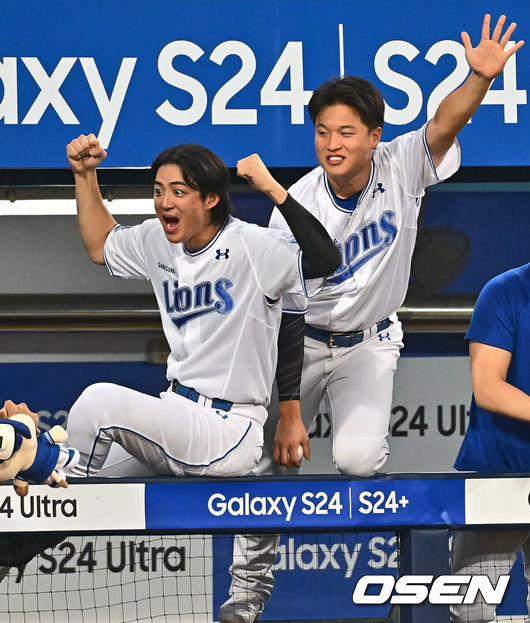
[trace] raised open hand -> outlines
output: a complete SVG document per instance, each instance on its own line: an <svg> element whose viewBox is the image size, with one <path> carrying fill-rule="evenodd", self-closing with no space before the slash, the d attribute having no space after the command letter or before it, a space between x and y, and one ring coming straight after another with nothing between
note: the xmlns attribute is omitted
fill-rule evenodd
<svg viewBox="0 0 530 623"><path fill-rule="evenodd" d="M507 50L505 48L511 37L517 25L513 21L502 35L506 20L506 16L502 14L498 20L492 35L490 37L490 24L491 18L490 14L486 14L484 18L480 43L473 49L469 34L465 31L461 33L462 40L465 48L466 59L472 71L485 79L492 80L502 72L508 58L524 45L524 41L521 40Z"/></svg>

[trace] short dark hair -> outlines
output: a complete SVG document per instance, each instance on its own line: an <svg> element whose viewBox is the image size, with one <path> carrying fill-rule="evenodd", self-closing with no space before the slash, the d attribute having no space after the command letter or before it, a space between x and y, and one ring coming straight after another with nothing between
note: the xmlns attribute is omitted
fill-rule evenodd
<svg viewBox="0 0 530 623"><path fill-rule="evenodd" d="M364 124L371 130L384 125L384 100L378 89L368 81L356 76L346 76L327 81L314 91L308 105L308 109L312 122L316 124L316 119L322 110L326 107L333 104L344 104L356 110Z"/></svg>
<svg viewBox="0 0 530 623"><path fill-rule="evenodd" d="M223 161L214 153L204 146L196 144L183 144L168 148L159 154L152 163L151 170L154 182L160 167L167 164L175 164L181 169L184 180L191 188L199 191L201 198L205 199L211 193L219 195L219 202L210 210L212 223L223 223L233 212L232 206L228 192L230 177L228 169Z"/></svg>

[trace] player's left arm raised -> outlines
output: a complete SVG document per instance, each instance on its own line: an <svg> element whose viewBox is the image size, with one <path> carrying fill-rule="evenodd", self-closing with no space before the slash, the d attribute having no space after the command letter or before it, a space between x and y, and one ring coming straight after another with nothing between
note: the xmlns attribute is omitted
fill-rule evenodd
<svg viewBox="0 0 530 623"><path fill-rule="evenodd" d="M433 158L435 166L439 165L460 131L478 108L489 88L493 79L502 72L508 59L512 55L524 45L524 41L519 41L508 50L504 50L516 27L516 23L512 22L503 34L506 19L506 15L501 15L490 37L490 24L491 18L488 13L484 18L480 42L476 47L472 46L469 34L465 32L460 33L465 49L465 55L471 71L465 82L442 101L427 128L427 142Z"/></svg>

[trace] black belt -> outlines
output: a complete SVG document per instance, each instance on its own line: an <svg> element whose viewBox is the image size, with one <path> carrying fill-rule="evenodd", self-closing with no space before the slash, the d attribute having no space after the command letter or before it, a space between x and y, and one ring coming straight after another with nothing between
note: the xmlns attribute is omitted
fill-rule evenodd
<svg viewBox="0 0 530 623"><path fill-rule="evenodd" d="M176 393L194 402L198 403L202 395L194 389L189 387L184 386L175 380L171 380L171 389ZM206 401L210 401L212 409L219 409L225 411L229 411L233 405L233 402L217 398L209 399L205 397Z"/></svg>
<svg viewBox="0 0 530 623"><path fill-rule="evenodd" d="M310 325L306 325L305 330L305 334L312 338L327 344L330 348L341 347L350 347L363 342L365 331L341 332L331 332L316 328ZM389 318L385 318L385 319L376 324L373 333L374 335L389 327L392 322Z"/></svg>

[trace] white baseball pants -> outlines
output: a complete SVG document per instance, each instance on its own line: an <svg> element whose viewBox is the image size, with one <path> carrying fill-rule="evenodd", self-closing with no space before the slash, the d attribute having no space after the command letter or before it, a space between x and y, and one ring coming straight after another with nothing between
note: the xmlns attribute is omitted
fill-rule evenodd
<svg viewBox="0 0 530 623"><path fill-rule="evenodd" d="M98 383L86 388L70 410L67 427L69 435L68 443L79 450L81 458L78 465L69 473L74 476L92 476L98 474L108 476L139 476L149 474L187 476L239 476L248 473L258 462L262 454L263 434L262 426L264 406L235 404L229 412L201 405L170 391L162 393L160 399L128 388L109 383ZM120 445L126 453L118 451L108 456L114 443Z"/></svg>
<svg viewBox="0 0 530 623"><path fill-rule="evenodd" d="M525 577L530 585L530 532L526 530L492 530L485 529L478 531L457 531L453 534L451 569L454 574L475 576L481 574L486 574L495 586L500 575L509 574L516 560L518 554L521 549L523 556ZM496 619L496 606L486 604L480 591L472 605L454 605L450 607L451 613L451 622L456 623L487 623ZM530 613L530 598L527 593L527 609ZM525 618L526 623L530 623L530 614Z"/></svg>
<svg viewBox="0 0 530 623"><path fill-rule="evenodd" d="M388 328L355 346L348 348L329 348L327 344L305 337L304 362L301 386L301 401L302 417L308 430L318 413L320 404L323 399L327 401L332 423L333 461L340 472L356 476L371 476L383 466L389 454L387 438L391 413L393 381L403 337L401 323L395 320ZM247 534L234 536L233 561L230 571L232 575L230 594L241 592L253 592L265 601L269 598L274 585L274 579L271 568L275 560L279 542L278 535L256 535ZM266 447L264 461L272 454L272 448Z"/></svg>

